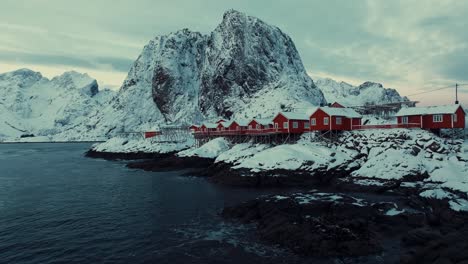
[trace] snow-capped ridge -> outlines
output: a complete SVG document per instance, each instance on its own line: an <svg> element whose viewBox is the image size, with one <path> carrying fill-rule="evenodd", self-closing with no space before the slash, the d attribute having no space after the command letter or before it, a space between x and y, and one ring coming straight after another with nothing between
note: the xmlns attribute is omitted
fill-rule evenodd
<svg viewBox="0 0 468 264"><path fill-rule="evenodd" d="M368 81L363 83L358 86L354 86L345 82L339 82L329 78L319 78L315 80L315 84L321 89L326 99L330 103L337 102L346 106L360 106L368 104L381 104L408 101L408 98L400 95L397 90L390 88L384 88L383 84Z"/></svg>

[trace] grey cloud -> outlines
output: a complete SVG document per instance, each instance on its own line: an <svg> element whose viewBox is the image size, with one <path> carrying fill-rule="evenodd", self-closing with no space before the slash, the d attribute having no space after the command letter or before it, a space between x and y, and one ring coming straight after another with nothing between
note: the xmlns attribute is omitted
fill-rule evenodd
<svg viewBox="0 0 468 264"><path fill-rule="evenodd" d="M83 58L70 56L47 54L33 54L29 53L17 52L7 51L9 52L0 51L0 60L10 62L33 64L46 65L62 65L94 69L99 69L103 65L109 65L113 70L121 72L127 72L132 64L134 59L123 58L117 57L101 57L85 59Z"/></svg>

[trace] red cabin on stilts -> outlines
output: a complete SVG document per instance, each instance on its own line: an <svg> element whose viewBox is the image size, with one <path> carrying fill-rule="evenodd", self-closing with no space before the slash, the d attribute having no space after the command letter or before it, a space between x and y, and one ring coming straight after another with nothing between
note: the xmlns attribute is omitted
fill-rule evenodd
<svg viewBox="0 0 468 264"><path fill-rule="evenodd" d="M445 105L441 106L415 107L406 108L402 108L396 115L398 124L403 126L409 124L419 124L419 127L423 129L438 129L461 128L465 128L465 118L466 114L463 108L459 105Z"/></svg>
<svg viewBox="0 0 468 264"><path fill-rule="evenodd" d="M352 109L351 108L329 107L319 107L310 117L310 130L315 131L313 130L320 131L331 130L335 131L340 130L352 130L352 126L360 126L361 122L362 116Z"/></svg>
<svg viewBox="0 0 468 264"><path fill-rule="evenodd" d="M281 133L287 133L294 134L308 132L309 130L309 116L305 114L301 113L291 112L279 112L273 119L274 129Z"/></svg>

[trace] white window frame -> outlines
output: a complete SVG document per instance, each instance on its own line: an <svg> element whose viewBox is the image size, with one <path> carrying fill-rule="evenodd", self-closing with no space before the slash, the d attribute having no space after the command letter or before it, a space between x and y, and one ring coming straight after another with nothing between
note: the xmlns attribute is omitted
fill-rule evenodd
<svg viewBox="0 0 468 264"><path fill-rule="evenodd" d="M336 119L336 124L338 125L342 125L342 117L336 117L335 121Z"/></svg>
<svg viewBox="0 0 468 264"><path fill-rule="evenodd" d="M323 122L324 125L329 125L329 117L324 117Z"/></svg>
<svg viewBox="0 0 468 264"><path fill-rule="evenodd" d="M402 116L401 119L402 124L408 124L409 122L408 118L409 120L408 116Z"/></svg>
<svg viewBox="0 0 468 264"><path fill-rule="evenodd" d="M433 122L435 123L439 123L443 122L443 115L441 114L437 114L433 115Z"/></svg>
<svg viewBox="0 0 468 264"><path fill-rule="evenodd" d="M293 129L298 129L299 127L299 122L295 121L294 120L292 126L293 124Z"/></svg>
<svg viewBox="0 0 468 264"><path fill-rule="evenodd" d="M256 127L257 130L260 130L261 129L261 125L259 124L257 124Z"/></svg>
<svg viewBox="0 0 468 264"><path fill-rule="evenodd" d="M236 130L241 130L241 128L242 127L238 126L237 125Z"/></svg>
<svg viewBox="0 0 468 264"><path fill-rule="evenodd" d="M310 123L309 122L305 122L304 125L304 129L309 129L310 127Z"/></svg>
<svg viewBox="0 0 468 264"><path fill-rule="evenodd" d="M283 128L288 129L289 127L289 122L287 121L288 122L283 122Z"/></svg>
<svg viewBox="0 0 468 264"><path fill-rule="evenodd" d="M453 114L453 122L457 122L457 114Z"/></svg>
<svg viewBox="0 0 468 264"><path fill-rule="evenodd" d="M311 124L312 126L316 126L316 118L312 118L311 120Z"/></svg>
<svg viewBox="0 0 468 264"><path fill-rule="evenodd" d="M249 125L248 128L250 130L252 130L252 125Z"/></svg>

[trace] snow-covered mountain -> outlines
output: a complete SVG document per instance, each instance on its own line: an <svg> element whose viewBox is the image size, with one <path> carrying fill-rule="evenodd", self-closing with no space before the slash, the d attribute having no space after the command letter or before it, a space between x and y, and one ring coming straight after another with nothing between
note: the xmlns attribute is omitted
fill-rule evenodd
<svg viewBox="0 0 468 264"><path fill-rule="evenodd" d="M0 140L5 139L11 140L29 134L37 136L45 136L55 140L68 140L81 139L83 135L76 135L81 132L87 132L74 129L86 124L90 116L97 115L102 107L110 101L114 93L109 90L100 91L96 80L85 74L78 73L73 71L65 73L50 80L44 77L40 73L27 69L22 69L11 72L0 74Z"/></svg>
<svg viewBox="0 0 468 264"><path fill-rule="evenodd" d="M380 83L366 82L358 86L354 86L345 82L338 82L332 79L326 78L315 79L316 86L320 88L324 95L328 103L338 102L346 106L362 106L368 104L382 104L386 103L408 101L408 98L401 96L395 89L385 88Z"/></svg>
<svg viewBox="0 0 468 264"><path fill-rule="evenodd" d="M281 110L296 107L311 107L325 102L323 95L306 73L299 55L292 40L279 29L258 19L233 10L225 12L221 22L211 34L205 35L185 29L163 36L158 36L147 44L133 65L112 107L117 114L113 122L107 124L107 131L120 131L140 128L150 124L165 122L169 123L196 122L203 119L219 117L247 117L271 115Z"/></svg>
<svg viewBox="0 0 468 264"><path fill-rule="evenodd" d="M185 29L165 35L155 37L144 48L132 66L119 91L115 94L110 91L99 91L97 81L84 74L69 72L49 80L39 73L24 69L0 75L0 139L28 134L48 136L52 140L92 140L115 135L124 132L144 131L165 124L197 123L207 119L267 117L282 111L307 109L328 102L338 101L346 105L354 105L374 102L381 103L405 100L395 90L383 88L380 84L365 83L357 87L331 80L319 80L315 83L307 74L293 41L279 29L255 18L234 10L230 10L225 13L221 22L210 34L203 34Z"/></svg>

